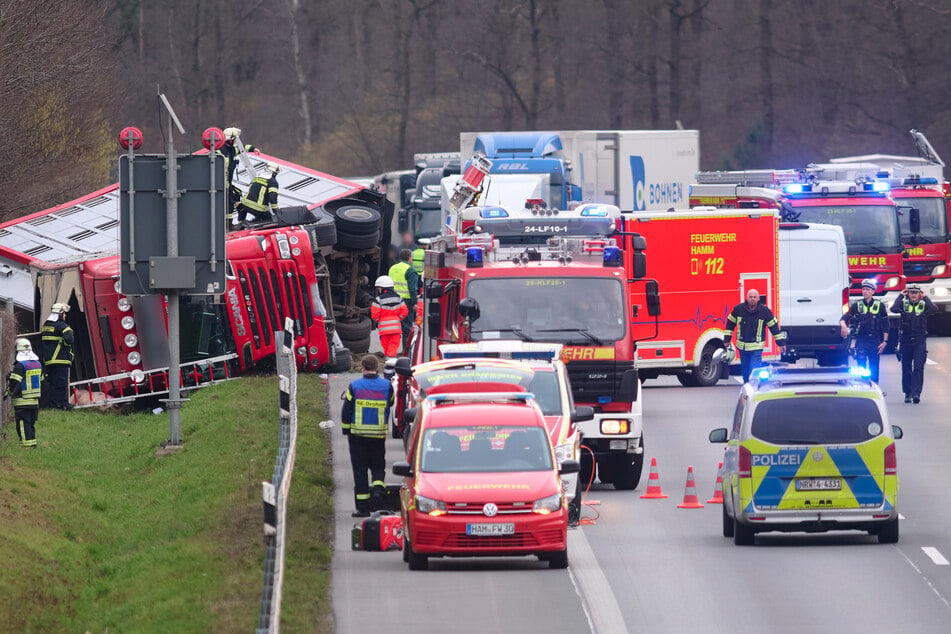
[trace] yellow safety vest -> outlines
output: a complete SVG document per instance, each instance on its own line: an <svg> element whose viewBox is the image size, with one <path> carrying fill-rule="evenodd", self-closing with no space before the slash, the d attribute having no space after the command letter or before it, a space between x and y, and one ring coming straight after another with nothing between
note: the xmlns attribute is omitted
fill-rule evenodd
<svg viewBox="0 0 951 634"><path fill-rule="evenodd" d="M409 263L401 261L390 267L388 274L392 279L394 283L394 288L397 293L402 299L406 300L410 299L409 288L406 273L411 267Z"/></svg>
<svg viewBox="0 0 951 634"><path fill-rule="evenodd" d="M41 392L42 369L42 365L39 361L31 360L25 360L15 364L13 372L10 375L10 379L20 382L20 394L13 398L13 407L30 406L38 406ZM22 376L17 370L17 366L23 367L23 372Z"/></svg>

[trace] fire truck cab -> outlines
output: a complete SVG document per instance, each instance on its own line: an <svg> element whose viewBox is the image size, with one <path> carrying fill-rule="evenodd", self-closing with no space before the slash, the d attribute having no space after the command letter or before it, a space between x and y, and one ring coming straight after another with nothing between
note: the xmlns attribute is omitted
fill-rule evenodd
<svg viewBox="0 0 951 634"><path fill-rule="evenodd" d="M631 313L630 286L647 284L643 237L618 234L619 210L611 205L589 204L570 210L555 210L536 205L524 210L495 206L464 208L451 219L449 234L434 239L425 253L423 313L414 336L414 359L421 361L437 358L439 344L508 339L562 344L561 358L567 365L575 404L594 407L594 419L580 424L584 445L591 450L595 462L584 452L582 480L595 468L600 480L621 489L634 489L639 482L643 465L642 405L640 383L635 363L635 343L630 334ZM660 313L655 282L645 311L654 316ZM634 264L625 270L625 258Z"/></svg>

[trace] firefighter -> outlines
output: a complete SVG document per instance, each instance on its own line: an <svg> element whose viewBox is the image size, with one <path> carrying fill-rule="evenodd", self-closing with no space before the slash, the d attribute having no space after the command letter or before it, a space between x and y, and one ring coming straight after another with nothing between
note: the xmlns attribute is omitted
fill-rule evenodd
<svg viewBox="0 0 951 634"><path fill-rule="evenodd" d="M848 311L840 319L842 338L848 338L850 325L854 338L854 356L860 365L864 363L869 370L871 380L877 383L879 379L880 356L887 344L889 326L886 307L882 301L873 297L877 283L874 278L868 278L861 282L862 299L851 304Z"/></svg>
<svg viewBox="0 0 951 634"><path fill-rule="evenodd" d="M405 232L402 237L403 243L402 248L408 249L412 252L411 259L411 263L413 268L421 280L423 274L424 250L421 246L417 244L411 232Z"/></svg>
<svg viewBox="0 0 951 634"><path fill-rule="evenodd" d="M234 175L236 171L238 160L238 151L235 144L241 133L241 129L234 127L224 128L225 141L220 151L225 160L225 188L228 193L228 212L226 215L227 220L232 223L236 223L236 219L234 214L234 210L240 199L241 195L240 191L233 183Z"/></svg>
<svg viewBox="0 0 951 634"><path fill-rule="evenodd" d="M272 210L277 208L278 202L278 183L275 175L280 171L280 166L273 162L268 162L263 174L254 177L246 195L242 199L238 206L238 222L243 227L247 226L246 215L251 214L257 222L270 219Z"/></svg>
<svg viewBox="0 0 951 634"><path fill-rule="evenodd" d="M410 332L413 324L419 292L419 276L411 265L412 251L405 248L400 250L399 257L400 261L389 268L388 275L394 282L397 294L402 298L408 309L408 313L402 320L402 339L404 343L408 344Z"/></svg>
<svg viewBox="0 0 951 634"><path fill-rule="evenodd" d="M378 333L384 354L387 358L394 358L399 354L402 335L402 322L407 316L409 312L407 305L394 289L394 282L387 274L378 277L375 283L377 294L371 305L371 319L377 322Z"/></svg>
<svg viewBox="0 0 951 634"><path fill-rule="evenodd" d="M395 399L391 382L378 375L379 361L375 355L365 355L361 363L363 376L351 383L342 397L344 401L341 411L341 425L343 433L348 436L349 450L354 482L355 508L352 517L368 517L371 511L382 507L385 502L385 445L390 409ZM368 468L373 481L368 482Z"/></svg>
<svg viewBox="0 0 951 634"><path fill-rule="evenodd" d="M16 358L12 370L8 376L6 393L12 396L17 432L22 447L37 447L35 425L38 419L39 403L43 369L39 358L34 354L30 341L24 338L18 338L16 342Z"/></svg>
<svg viewBox="0 0 951 634"><path fill-rule="evenodd" d="M746 301L735 306L728 317L725 332L726 344L731 345L734 328L737 332L735 348L740 354L742 376L744 381L748 381L752 370L761 364L763 351L765 347L765 329L769 329L780 348L781 353L785 354L785 333L780 330L778 321L767 306L760 302L760 295L756 289L751 289L747 292Z"/></svg>
<svg viewBox="0 0 951 634"><path fill-rule="evenodd" d="M895 300L890 308L890 312L900 314L900 324L899 351L901 356L902 374L902 389L905 403L919 403L923 384L924 368L927 358L927 320L929 315L938 310L928 297L924 296L919 285L912 283Z"/></svg>
<svg viewBox="0 0 951 634"><path fill-rule="evenodd" d="M55 303L50 314L41 329L41 336L43 347L43 362L50 392L50 407L66 410L72 409L68 395L69 372L73 359L73 346L75 337L72 328L66 323L66 314L70 307L64 303Z"/></svg>

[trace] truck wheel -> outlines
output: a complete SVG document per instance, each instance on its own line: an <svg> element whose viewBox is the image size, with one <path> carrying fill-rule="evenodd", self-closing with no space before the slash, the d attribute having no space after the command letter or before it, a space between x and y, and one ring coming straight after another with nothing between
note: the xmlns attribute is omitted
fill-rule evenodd
<svg viewBox="0 0 951 634"><path fill-rule="evenodd" d="M594 461L589 452L582 449L580 459L580 470L578 479L583 491L593 480L595 465Z"/></svg>
<svg viewBox="0 0 951 634"><path fill-rule="evenodd" d="M569 566L567 547L565 550L548 554L547 557L550 569L563 569L568 568L568 564Z"/></svg>
<svg viewBox="0 0 951 634"><path fill-rule="evenodd" d="M740 523L734 519L733 522L733 536L735 545L753 545L755 540L755 533L752 527Z"/></svg>
<svg viewBox="0 0 951 634"><path fill-rule="evenodd" d="M330 372L341 373L346 372L350 372L352 367L352 355L350 350L346 348L341 348L336 350L335 357L327 368Z"/></svg>
<svg viewBox="0 0 951 634"><path fill-rule="evenodd" d="M380 213L375 209L369 207L354 205L349 205L337 209L334 213L338 231L343 231L351 235L370 235L377 232L380 229L381 219Z"/></svg>
<svg viewBox="0 0 951 634"><path fill-rule="evenodd" d="M711 343L705 346L697 364L693 369L692 374L694 383L698 386L705 387L714 385L720 380L721 368L719 363L714 362L713 358L714 352L719 346Z"/></svg>
<svg viewBox="0 0 951 634"><path fill-rule="evenodd" d="M374 248L378 245L380 238L380 232L377 230L369 234L352 234L343 230L338 229L336 246L343 249L362 250Z"/></svg>
<svg viewBox="0 0 951 634"><path fill-rule="evenodd" d="M624 454L615 458L613 486L618 490L632 490L636 488L639 483L643 466L643 453L639 454L633 454L632 458L629 454Z"/></svg>
<svg viewBox="0 0 951 634"><path fill-rule="evenodd" d="M881 526L878 532L878 539L879 543L888 544L893 544L899 542L899 519L897 518Z"/></svg>
<svg viewBox="0 0 951 634"><path fill-rule="evenodd" d="M361 288L356 291L355 300L355 304L360 308L369 308L373 302L374 296L367 291Z"/></svg>
<svg viewBox="0 0 951 634"><path fill-rule="evenodd" d="M726 510L726 504L722 504L722 531L723 537L729 538L734 536L734 526L732 518L730 518Z"/></svg>
<svg viewBox="0 0 951 634"><path fill-rule="evenodd" d="M319 209L312 213L317 217L317 222L311 225L310 228L316 247L331 246L337 242L337 230L335 222L331 215Z"/></svg>
<svg viewBox="0 0 951 634"><path fill-rule="evenodd" d="M683 371L676 374L678 380L682 386L687 387L694 387L698 385L695 379L693 371Z"/></svg>
<svg viewBox="0 0 951 634"><path fill-rule="evenodd" d="M341 337L341 339L345 347L349 348L352 353L368 353L371 341L371 337L369 333L365 337L352 339Z"/></svg>
<svg viewBox="0 0 951 634"><path fill-rule="evenodd" d="M337 321L335 325L337 332L342 339L353 340L358 340L362 339L370 334L372 327L372 323L369 317L361 316L355 321Z"/></svg>

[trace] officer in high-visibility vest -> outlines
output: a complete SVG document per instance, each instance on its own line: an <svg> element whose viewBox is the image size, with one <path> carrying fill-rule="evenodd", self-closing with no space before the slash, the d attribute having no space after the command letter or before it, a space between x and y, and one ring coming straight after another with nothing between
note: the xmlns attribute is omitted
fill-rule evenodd
<svg viewBox="0 0 951 634"><path fill-rule="evenodd" d="M411 265L412 251L404 248L399 253L400 261L389 268L388 275L394 282L396 292L404 301L408 310L407 316L402 319L402 336L404 345L408 344L415 314L419 291L419 276Z"/></svg>
<svg viewBox="0 0 951 634"><path fill-rule="evenodd" d="M30 341L24 338L16 339L16 358L12 370L8 375L6 395L12 396L17 433L22 447L37 447L35 426L38 419L39 401L41 395L42 365L39 359L33 351Z"/></svg>
<svg viewBox="0 0 951 634"><path fill-rule="evenodd" d="M890 312L900 314L900 324L899 351L901 356L902 374L902 389L905 403L919 403L923 385L924 367L927 360L927 320L929 315L938 310L930 299L922 294L919 284L910 283L894 301L890 308Z"/></svg>
<svg viewBox="0 0 951 634"><path fill-rule="evenodd" d="M341 411L341 424L343 433L348 436L349 448L354 483L355 509L352 517L368 517L371 511L381 508L385 500L385 446L390 409L395 399L391 382L378 375L379 361L375 355L367 355L361 361L363 376L352 382L343 396L344 401ZM373 481L368 481L368 469Z"/></svg>
<svg viewBox="0 0 951 634"><path fill-rule="evenodd" d="M383 275L378 277L375 283L378 294L374 299L371 305L371 319L376 322L379 336L384 355L388 358L394 358L399 354L402 335L402 320L408 315L408 309L402 298L395 292L393 280L389 276Z"/></svg>
<svg viewBox="0 0 951 634"><path fill-rule="evenodd" d="M778 322L768 307L760 302L760 296L757 289L751 289L747 292L746 301L735 306L728 317L725 332L725 338L728 346L732 339L734 329L738 332L735 347L740 354L741 372L744 381L748 381L752 370L761 365L763 352L766 342L764 330L768 329L779 346L781 353L785 353L785 333L780 330Z"/></svg>
<svg viewBox="0 0 951 634"><path fill-rule="evenodd" d="M238 220L241 226L247 226L246 218L249 213L258 221L271 219L271 210L278 207L278 184L276 175L280 170L278 163L268 162L264 173L254 177L246 195L242 198L237 210Z"/></svg>
<svg viewBox="0 0 951 634"><path fill-rule="evenodd" d="M870 372L870 378L877 383L879 379L880 356L887 344L889 326L886 308L882 301L873 297L877 284L876 278L867 278L861 282L862 299L851 304L848 311L840 319L842 338L848 338L850 325L854 336L856 361L867 366Z"/></svg>
<svg viewBox="0 0 951 634"><path fill-rule="evenodd" d="M41 338L43 346L43 364L48 383L50 394L49 402L51 407L66 410L72 409L69 399L68 387L69 379L69 372L73 359L73 347L75 336L73 331L66 321L66 314L70 307L64 303L55 303L52 307L52 311L47 320L41 328Z"/></svg>

